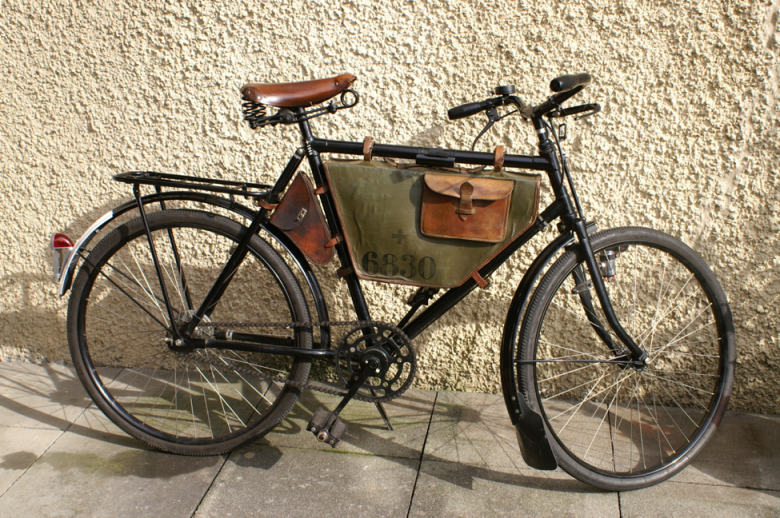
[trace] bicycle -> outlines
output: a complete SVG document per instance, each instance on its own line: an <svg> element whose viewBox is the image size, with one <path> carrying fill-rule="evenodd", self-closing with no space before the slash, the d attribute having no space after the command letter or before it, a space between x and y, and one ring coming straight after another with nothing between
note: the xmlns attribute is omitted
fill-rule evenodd
<svg viewBox="0 0 780 518"><path fill-rule="evenodd" d="M542 470L560 467L583 482L609 490L637 489L663 481L682 470L700 452L722 419L732 389L735 359L734 327L726 296L704 261L683 242L653 229L625 227L600 231L585 218L561 144L566 140L566 126L555 119L598 114L600 105L561 106L592 82L589 74L565 75L551 81L552 96L537 106L524 104L511 85L497 87L494 97L448 110L450 120L486 112L488 123L475 142L496 122L514 113L531 122L538 138L538 156L468 151L338 141L314 138L309 120L357 105L353 75L289 84L249 84L242 89L245 120L254 128L296 124L303 140L273 186L149 172L120 173L115 179L132 185L134 199L98 219L75 244L61 233L53 237L54 264L61 297L72 286L67 323L71 355L80 379L97 406L125 432L154 447L178 454L206 455L223 453L266 434L283 420L305 388L320 390L343 397L335 410L317 409L307 429L334 448L347 428L338 415L352 398L375 403L389 425L381 404L401 395L411 384L417 368L413 339L478 287L487 287L491 274L533 237L556 226L558 233L530 265L516 291L503 328L500 371L503 394L525 463ZM418 286L405 317L395 324L372 320L360 279ZM356 321L332 321L312 264L327 264L335 255L355 309ZM555 200L539 212L539 174L524 174L516 170L546 172ZM326 381L339 381L343 389L308 380L314 359L331 367ZM358 156L359 160L323 162L322 153ZM129 217L91 248L96 234ZM305 156L314 182L298 170ZM334 344L333 328L345 328L346 335ZM171 208L183 203L198 204L196 209ZM141 186L152 186L154 193L142 195ZM258 208L235 201L242 196Z"/></svg>

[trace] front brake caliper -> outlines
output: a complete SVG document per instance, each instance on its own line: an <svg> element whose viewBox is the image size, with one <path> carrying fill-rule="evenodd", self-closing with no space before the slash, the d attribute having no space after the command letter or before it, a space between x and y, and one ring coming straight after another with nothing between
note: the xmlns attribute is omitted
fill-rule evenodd
<svg viewBox="0 0 780 518"><path fill-rule="evenodd" d="M611 281L615 279L616 275L616 266L615 261L618 255L616 251L612 250L606 250L598 254L600 272L604 281Z"/></svg>

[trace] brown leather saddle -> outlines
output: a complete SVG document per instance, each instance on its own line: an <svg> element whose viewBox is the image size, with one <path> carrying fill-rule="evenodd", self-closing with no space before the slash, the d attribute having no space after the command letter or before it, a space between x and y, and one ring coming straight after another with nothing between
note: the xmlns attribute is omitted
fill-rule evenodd
<svg viewBox="0 0 780 518"><path fill-rule="evenodd" d="M290 108L310 106L321 103L330 99L347 89L357 78L350 74L342 74L332 78L290 83L262 84L251 83L241 87L241 94L247 99L257 104L261 104L270 106Z"/></svg>

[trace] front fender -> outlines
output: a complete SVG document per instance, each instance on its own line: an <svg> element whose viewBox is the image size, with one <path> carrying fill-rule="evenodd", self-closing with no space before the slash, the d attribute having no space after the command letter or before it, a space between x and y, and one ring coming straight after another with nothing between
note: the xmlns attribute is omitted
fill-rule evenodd
<svg viewBox="0 0 780 518"><path fill-rule="evenodd" d="M521 452L526 463L533 468L550 470L557 468L557 463L548 441L541 416L528 406L520 389L521 380L517 380L515 363L518 332L520 328L522 315L529 298L540 277L551 260L562 250L575 242L575 236L570 232L566 232L554 240L539 254L527 270L516 291L506 317L503 333L500 354L500 368L502 387L506 405L517 434ZM589 223L586 228L589 235L597 230L595 223Z"/></svg>
<svg viewBox="0 0 780 518"><path fill-rule="evenodd" d="M517 338L523 312L532 291L546 266L559 251L573 242L575 238L570 232L560 236L550 243L537 257L526 272L515 293L507 315L504 327L500 355L500 367L502 390L511 420L516 429L519 444L524 460L528 465L537 469L551 470L557 468L557 462L553 454L548 441L541 416L528 406L519 388L514 361L517 343Z"/></svg>

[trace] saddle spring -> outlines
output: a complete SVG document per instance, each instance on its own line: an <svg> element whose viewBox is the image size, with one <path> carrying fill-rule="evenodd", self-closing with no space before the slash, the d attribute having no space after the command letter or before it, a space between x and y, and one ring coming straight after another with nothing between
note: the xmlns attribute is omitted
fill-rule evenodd
<svg viewBox="0 0 780 518"><path fill-rule="evenodd" d="M242 107L244 115L244 120L247 121L251 129L256 129L264 125L262 119L266 118L267 106L263 104L253 102L245 96L242 96Z"/></svg>

